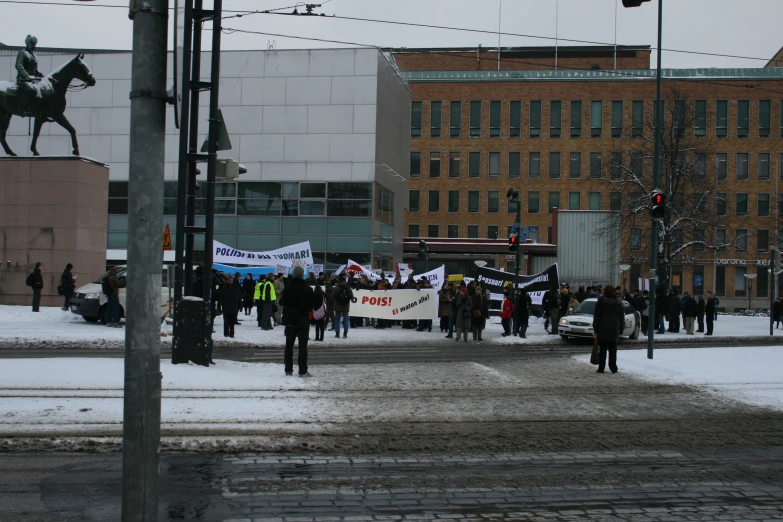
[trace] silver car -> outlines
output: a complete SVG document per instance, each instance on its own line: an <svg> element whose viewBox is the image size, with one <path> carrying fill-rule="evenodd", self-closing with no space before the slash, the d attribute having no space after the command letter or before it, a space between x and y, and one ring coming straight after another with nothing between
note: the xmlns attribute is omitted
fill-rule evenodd
<svg viewBox="0 0 783 522"><path fill-rule="evenodd" d="M571 313L560 319L558 327L558 332L563 339L569 340L579 338L587 338L591 339L594 337L593 324L593 318L595 309L597 302L597 298L589 298L580 303ZM639 312L634 309L627 301L623 300L623 305L625 320L622 336L634 340L639 338L641 319Z"/></svg>

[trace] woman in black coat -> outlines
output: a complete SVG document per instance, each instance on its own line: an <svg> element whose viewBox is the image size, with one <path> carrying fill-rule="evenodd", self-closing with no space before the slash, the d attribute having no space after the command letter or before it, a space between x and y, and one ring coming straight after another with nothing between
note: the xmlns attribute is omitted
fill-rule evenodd
<svg viewBox="0 0 783 522"><path fill-rule="evenodd" d="M605 285L603 295L598 298L594 314L593 329L600 345L598 373L604 373L607 351L609 355L609 367L612 373L618 372L616 359L617 351L617 344L625 322L622 300L617 297L615 288L610 285Z"/></svg>
<svg viewBox="0 0 783 522"><path fill-rule="evenodd" d="M242 304L246 315L251 315L253 307L254 297L255 288L256 284L252 277L252 275L248 273L242 283Z"/></svg>

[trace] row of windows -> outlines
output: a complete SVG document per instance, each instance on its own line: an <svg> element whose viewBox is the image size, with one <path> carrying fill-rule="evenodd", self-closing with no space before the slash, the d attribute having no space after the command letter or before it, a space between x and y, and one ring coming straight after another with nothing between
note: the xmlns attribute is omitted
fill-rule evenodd
<svg viewBox="0 0 783 522"><path fill-rule="evenodd" d="M709 195L702 193L693 193L691 204L686 210L684 198L673 198L668 204L681 215L702 214L714 211L717 216L728 216L728 193L720 193ZM584 210L582 203L582 193L577 191L568 192L566 201L561 200L561 191L548 191L547 207L549 214L553 209ZM460 190L447 190L446 210L450 213L459 213L465 203ZM735 193L734 210L735 216L750 216L750 198L748 193ZM757 193L756 198L756 216L767 217L771 215L771 193ZM489 213L499 213L501 206L501 191L490 190L486 192L486 207L483 211ZM471 213L482 212L481 203L482 193L478 190L467 190L467 211ZM526 213L537 214L541 213L541 191L528 191ZM427 190L427 212L441 212L441 190ZM420 190L409 190L409 212L418 212L423 210L422 194ZM631 193L627 202L632 208L646 209L648 204L647 194L642 193ZM589 192L587 199L587 210L604 210L602 200L603 196L602 192ZM608 193L608 210L622 210L623 196L620 191ZM778 194L778 215L783 217L783 194ZM508 213L517 212L515 201L506 200Z"/></svg>
<svg viewBox="0 0 783 522"><path fill-rule="evenodd" d="M591 101L586 104L579 100L566 102L569 115L569 127L563 128L565 104L559 100L548 101L549 115L549 137L558 138L567 132L571 138L582 137L584 112L588 110L590 137L602 137L604 133L604 102L600 100ZM503 104L508 115L507 136L512 137L522 137L522 101L489 101L489 138L502 137ZM708 125L708 101L699 99L689 107L684 100L676 100L673 106L674 128L685 134L686 122L692 122L693 136L706 138ZM729 100L716 100L714 110L710 115L714 119L714 137L728 137L729 121ZM615 100L607 104L610 108L610 136L620 138L625 132L625 101ZM528 106L528 137L537 138L542 136L542 110L547 104L539 100L530 100ZM759 100L754 108L757 113L758 138L769 138L771 134L771 100ZM639 137L645 135L645 100L635 100L630 103L631 137ZM747 138L750 134L750 122L751 104L750 100L737 100L736 137ZM464 102L460 101L447 102L449 118L448 137L458 138L462 137L462 119ZM437 138L443 136L444 102L432 100L429 104L430 137ZM469 137L482 137L483 114L484 101L469 101ZM411 137L422 137L423 101L413 101L411 116ZM780 136L783 137L783 99L780 103ZM661 101L663 126L665 126L666 101ZM658 116L654 100L652 104L652 122ZM686 114L689 110L693 111L692 115Z"/></svg>
<svg viewBox="0 0 783 522"><path fill-rule="evenodd" d="M446 238L455 238L466 237L469 239L476 239L480 238L479 232L480 226L476 224L471 224L465 225L466 236L461 236L462 225L456 224L450 224L446 226ZM499 239L500 228L498 225L486 225L486 239ZM440 237L440 226L437 224L428 224L426 227L426 237L435 238ZM421 237L421 226L417 224L408 224L408 237ZM527 234L529 239L538 242L539 232L539 227L526 227L529 231ZM547 231L548 235L547 242L551 243L552 239L551 234L553 233L550 226ZM513 226L506 226L506 238L512 233Z"/></svg>
<svg viewBox="0 0 783 522"><path fill-rule="evenodd" d="M540 180L543 168L551 179L560 179L563 175L563 159L567 160L567 175L569 179L580 179L586 169L589 178L599 179L604 177L605 152L592 152L584 155L580 152L550 152L545 156L548 160L542 168L542 153L538 151L527 152L527 178ZM522 173L522 153L517 151L507 152L507 162L503 166L501 152L488 152L486 165L482 161L482 152L471 150L468 154L468 178L480 178L484 168L489 178L500 178L504 169L509 179L519 179ZM625 153L612 151L609 155L609 172L612 180L630 176L643 177L651 169L652 157L639 152ZM750 172L754 170L757 180L771 180L772 156L769 152L762 152L753 157L748 153L739 152L735 154L733 167L737 180L750 180ZM442 161L447 159L446 171L449 178L459 178L462 174L462 151L443 152L429 152L428 177L439 178L443 174ZM678 159L688 172L692 171L696 178L706 179L708 164L706 153L696 153L692 157L683 154ZM716 153L712 165L715 178L719 180L727 180L729 171L729 153ZM410 176L416 178L422 176L422 152L413 150L410 154ZM778 177L783 182L783 153L780 153L778 161ZM686 164L692 160L692 167Z"/></svg>
<svg viewBox="0 0 783 522"><path fill-rule="evenodd" d="M736 229L733 233L733 241L729 241L727 229L714 229L711 239L706 229L693 229L690 238L686 238L682 232L673 236L671 244L673 249L682 248L685 238L693 243L690 247L693 252L705 252L708 244L718 247L718 252L726 252L729 246L733 246L736 252L748 252L749 238L749 229ZM649 228L630 228L630 251L639 251L643 249L642 241L643 237L649 237ZM761 253L770 251L770 230L755 230L756 242L756 252ZM783 246L783 232L781 232L777 242Z"/></svg>

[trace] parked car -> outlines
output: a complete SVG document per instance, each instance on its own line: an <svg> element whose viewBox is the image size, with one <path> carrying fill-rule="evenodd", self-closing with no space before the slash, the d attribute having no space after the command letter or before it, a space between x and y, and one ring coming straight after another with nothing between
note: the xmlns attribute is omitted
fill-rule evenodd
<svg viewBox="0 0 783 522"><path fill-rule="evenodd" d="M98 322L105 323L108 298L102 291L102 281L108 272L94 281L76 289L74 297L70 301L70 309L73 314L80 315L88 322ZM165 284L166 272L164 266L164 282L161 291L161 318L168 310L169 300L168 289ZM119 289L120 317L126 317L126 288ZM123 279L127 276L127 266L118 266L117 278Z"/></svg>
<svg viewBox="0 0 783 522"><path fill-rule="evenodd" d="M562 338L569 340L580 338L588 338L592 339L594 337L593 326L593 318L597 302L597 298L588 298L583 301L572 313L560 319L559 323L558 330ZM625 324L622 335L634 340L639 338L640 332L641 318L639 312L634 309L627 301L622 300L625 318Z"/></svg>

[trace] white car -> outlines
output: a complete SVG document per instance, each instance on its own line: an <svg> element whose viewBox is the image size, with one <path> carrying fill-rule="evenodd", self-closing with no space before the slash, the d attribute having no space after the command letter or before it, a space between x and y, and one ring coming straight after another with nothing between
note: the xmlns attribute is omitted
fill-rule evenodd
<svg viewBox="0 0 783 522"><path fill-rule="evenodd" d="M594 337L593 324L593 318L595 309L597 302L597 298L589 298L585 300L569 314L559 320L558 331L562 338L569 340L579 338L588 338L592 339ZM634 340L639 338L641 319L639 312L634 309L627 301L622 300L625 319L625 323L623 331L621 335Z"/></svg>

